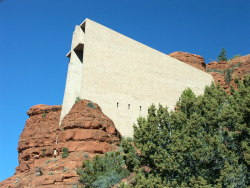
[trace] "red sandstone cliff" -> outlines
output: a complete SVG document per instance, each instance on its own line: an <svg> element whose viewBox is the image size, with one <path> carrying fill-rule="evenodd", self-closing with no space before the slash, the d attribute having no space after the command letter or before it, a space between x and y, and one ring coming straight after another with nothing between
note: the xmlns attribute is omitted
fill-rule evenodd
<svg viewBox="0 0 250 188"><path fill-rule="evenodd" d="M111 120L103 114L99 106L96 104L86 100L83 100L76 103L68 114L64 118L60 127L59 126L59 119L61 110L61 106L38 105L31 107L27 113L30 116L20 137L18 145L18 154L19 165L16 169L15 175L1 182L0 183L0 187L6 188L41 187L55 187L62 188L71 187L78 184L78 176L76 173L76 169L82 165L82 161L91 158L97 154L101 154L116 149L120 140L120 136ZM68 152L68 156L66 158L62 158L63 152L63 148L67 148Z"/></svg>
<svg viewBox="0 0 250 188"><path fill-rule="evenodd" d="M231 86L235 87L235 83L234 82L236 78L242 79L246 74L250 74L250 55L246 55L246 56L237 57L231 60L218 63L219 62L210 62L206 67L207 72L208 72L213 76L216 83L220 83L223 87L225 89L229 89L229 86ZM230 70L232 72L231 75L232 80L228 83L225 82L225 72L226 70Z"/></svg>
<svg viewBox="0 0 250 188"><path fill-rule="evenodd" d="M216 84L220 84L222 87L228 91L230 87L228 86L231 86L236 87L235 82L234 84L236 78L240 78L239 79L243 78L246 74L250 74L250 55L242 56L234 58L231 60L226 61L222 62L219 63L215 61L211 62L206 65L203 57L198 55L192 54L185 52L174 52L168 55L175 58L188 64L203 71L205 71L213 76L214 80ZM231 70L231 79L230 83L226 83L225 79L225 75L227 70Z"/></svg>
<svg viewBox="0 0 250 188"><path fill-rule="evenodd" d="M206 66L204 58L202 56L193 54L190 53L177 51L178 52L174 52L170 54L167 54L170 56L186 63L192 66L201 70L205 71Z"/></svg>

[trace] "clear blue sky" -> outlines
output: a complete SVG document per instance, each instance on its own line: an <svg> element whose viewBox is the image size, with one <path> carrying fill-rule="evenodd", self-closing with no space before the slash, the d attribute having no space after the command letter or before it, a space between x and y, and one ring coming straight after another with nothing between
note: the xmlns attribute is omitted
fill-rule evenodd
<svg viewBox="0 0 250 188"><path fill-rule="evenodd" d="M244 55L250 53L250 0L245 0L0 0L0 145L0 181L12 175L18 163L16 150L19 137L24 127L27 117L26 112L32 106L38 104L62 104L68 60L65 55L70 48L72 33L76 24L80 24L85 18L89 18L115 30L162 52L169 53L176 51L183 51L202 55L208 62L215 59L223 46L227 51L229 57L238 54Z"/></svg>

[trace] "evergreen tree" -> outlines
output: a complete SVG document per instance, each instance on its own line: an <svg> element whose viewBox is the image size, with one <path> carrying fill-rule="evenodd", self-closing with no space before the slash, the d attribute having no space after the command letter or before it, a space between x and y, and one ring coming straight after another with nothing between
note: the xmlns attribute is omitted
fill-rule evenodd
<svg viewBox="0 0 250 188"><path fill-rule="evenodd" d="M212 85L206 88L203 96L196 97L190 89L185 90L177 104L177 111L170 113L160 105L158 109L153 105L149 109L147 118L142 118L138 119L138 125L134 127L134 139L136 147L141 151L141 165L146 165L152 169L148 174L143 176L139 174L141 178L149 178L153 181L158 181L160 177L165 187L245 187L250 184L249 180L250 138L249 140L250 114L250 78L247 78L243 81L239 82L239 89L230 96L219 86ZM139 177L133 186L139 186L142 182Z"/></svg>
<svg viewBox="0 0 250 188"><path fill-rule="evenodd" d="M181 188L192 187L199 188L222 187L242 188L250 186L250 75L243 80L237 80L238 89L232 91L231 95L228 94L219 86L212 85L205 88L204 95L196 97L190 88L185 90L177 103L176 110L169 112L167 107L160 105L156 108L154 104L149 108L147 118L140 117L134 127L134 140L123 139L121 145L123 151L107 153L103 156L97 156L91 161L84 162L84 168L79 171L80 177L80 182L84 183L86 187L110 187L128 175L129 171L137 174L129 184L120 184L120 188L129 188L133 187L138 188L150 187ZM143 170L146 165L150 170Z"/></svg>
<svg viewBox="0 0 250 188"><path fill-rule="evenodd" d="M226 69L224 72L225 76L224 74L224 79L226 83L226 84L230 84L230 83L232 79L232 77L233 69Z"/></svg>
<svg viewBox="0 0 250 188"><path fill-rule="evenodd" d="M123 138L121 142L121 147L123 151L123 156L126 166L127 164L127 168L129 171L133 171L137 169L140 165L139 156L137 156L137 152L133 144L132 140L126 139Z"/></svg>
<svg viewBox="0 0 250 188"><path fill-rule="evenodd" d="M217 62L218 61L219 62L223 61L227 61L228 59L227 58L226 51L223 47L219 55L218 56Z"/></svg>

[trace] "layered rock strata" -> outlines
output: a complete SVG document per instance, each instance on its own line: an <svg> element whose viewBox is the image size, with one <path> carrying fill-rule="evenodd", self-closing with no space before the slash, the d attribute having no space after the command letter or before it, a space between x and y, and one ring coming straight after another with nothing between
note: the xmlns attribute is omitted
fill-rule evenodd
<svg viewBox="0 0 250 188"><path fill-rule="evenodd" d="M189 53L185 52L178 51L174 52L170 54L167 54L170 56L186 63L198 69L205 71L206 67L205 61L203 57L199 55Z"/></svg>
<svg viewBox="0 0 250 188"><path fill-rule="evenodd" d="M18 188L21 187L54 187L63 188L77 186L79 177L76 172L77 168L81 166L83 161L89 159L98 154L102 154L109 151L116 149L120 139L120 135L117 131L112 121L103 113L98 105L88 100L82 100L77 102L63 120L61 126L59 126L59 119L61 110L61 106L38 105L31 107L27 113L29 118L21 135L18 145L18 154L19 165L16 169L15 175L0 183L0 187Z"/></svg>

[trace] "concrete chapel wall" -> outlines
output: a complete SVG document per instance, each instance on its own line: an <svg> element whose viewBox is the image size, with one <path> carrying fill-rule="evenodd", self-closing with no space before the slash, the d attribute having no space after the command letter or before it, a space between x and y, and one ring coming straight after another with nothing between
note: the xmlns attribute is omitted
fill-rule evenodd
<svg viewBox="0 0 250 188"><path fill-rule="evenodd" d="M133 132L132 126L136 121L139 116L146 116L148 107L153 103L157 105L160 103L168 106L171 110L185 88L190 87L197 95L202 94L205 86L210 85L213 80L212 76L160 52L129 38L110 29L88 19L85 20L84 51L81 82L80 85L80 98L85 99L92 100L100 105L104 113L113 120L117 128L123 136L132 136ZM67 79L65 94L68 89L79 86ZM63 105L63 110L70 107ZM68 98L72 97L68 94ZM71 59L74 57L71 54Z"/></svg>
<svg viewBox="0 0 250 188"><path fill-rule="evenodd" d="M80 95L81 88L82 72L83 62L81 62L74 50L77 46L80 43L84 44L84 34L82 30L79 26L76 26L73 34L72 41L71 49L69 55L68 53L69 60L67 77L66 82L65 90L61 114L60 121L61 122L63 117L68 113L75 102L76 98L81 96Z"/></svg>

